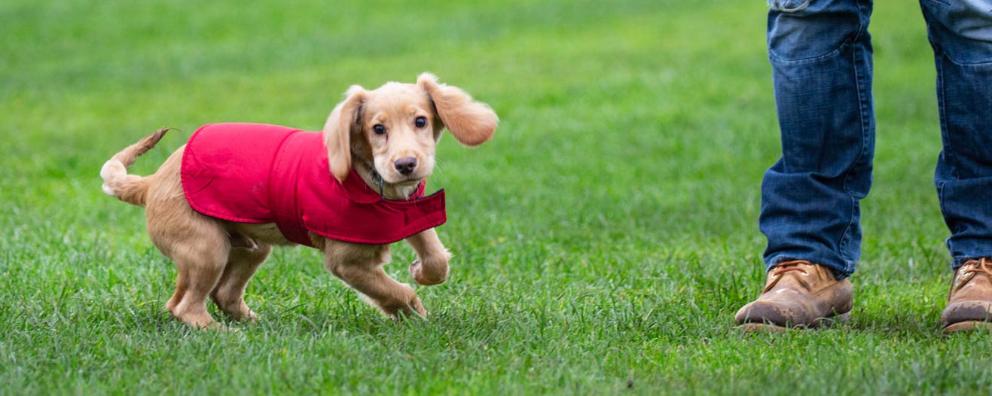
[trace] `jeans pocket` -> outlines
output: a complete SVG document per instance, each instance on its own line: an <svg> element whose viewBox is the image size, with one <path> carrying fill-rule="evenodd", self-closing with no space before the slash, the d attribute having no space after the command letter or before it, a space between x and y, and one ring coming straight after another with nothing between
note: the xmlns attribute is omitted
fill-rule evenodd
<svg viewBox="0 0 992 396"><path fill-rule="evenodd" d="M768 5L772 10L782 12L789 13L801 11L808 7L812 0L768 0Z"/></svg>

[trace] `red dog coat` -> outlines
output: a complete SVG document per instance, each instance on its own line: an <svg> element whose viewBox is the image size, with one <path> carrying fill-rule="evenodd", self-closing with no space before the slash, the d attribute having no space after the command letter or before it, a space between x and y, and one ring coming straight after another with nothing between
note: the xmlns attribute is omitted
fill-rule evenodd
<svg viewBox="0 0 992 396"><path fill-rule="evenodd" d="M239 123L202 125L191 137L184 150L181 167L182 188L191 207L199 213L212 217L240 223L275 223L286 238L295 243L312 246L308 231L333 240L365 244L389 244L446 222L444 190L427 197L422 196L426 185L422 182L409 200L386 200L368 186L353 169L343 184L330 174L327 151L320 133L303 131L282 126Z"/></svg>

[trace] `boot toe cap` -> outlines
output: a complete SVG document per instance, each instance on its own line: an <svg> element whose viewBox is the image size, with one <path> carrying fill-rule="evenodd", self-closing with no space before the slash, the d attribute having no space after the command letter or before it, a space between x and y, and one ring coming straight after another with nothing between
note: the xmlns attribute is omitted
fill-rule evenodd
<svg viewBox="0 0 992 396"><path fill-rule="evenodd" d="M942 314L942 321L947 325L960 322L973 321L981 321L985 322L992 321L992 304L988 301L960 301L948 305Z"/></svg>
<svg viewBox="0 0 992 396"><path fill-rule="evenodd" d="M735 317L737 324L758 323L772 324L785 327L807 325L805 318L799 310L780 304L772 303L761 301L757 301L747 305L740 309Z"/></svg>

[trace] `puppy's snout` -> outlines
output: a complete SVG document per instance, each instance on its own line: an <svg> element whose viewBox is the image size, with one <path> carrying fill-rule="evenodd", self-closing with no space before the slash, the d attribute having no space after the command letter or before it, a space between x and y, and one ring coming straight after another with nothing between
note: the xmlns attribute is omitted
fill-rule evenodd
<svg viewBox="0 0 992 396"><path fill-rule="evenodd" d="M406 157L395 161L394 164L395 169L402 175L408 175L412 173L415 169L417 165L417 160L413 157Z"/></svg>

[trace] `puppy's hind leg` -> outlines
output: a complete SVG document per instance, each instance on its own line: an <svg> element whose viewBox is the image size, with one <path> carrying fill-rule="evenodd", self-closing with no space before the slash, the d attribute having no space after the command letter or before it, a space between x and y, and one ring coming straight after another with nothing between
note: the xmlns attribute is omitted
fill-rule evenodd
<svg viewBox="0 0 992 396"><path fill-rule="evenodd" d="M181 185L180 172L182 149L173 153L153 176L148 178L149 188L146 197L146 215L149 234L153 242L161 252L173 260L177 267L178 272L175 292L166 305L173 316L194 327L207 327L216 323L206 309L205 300L216 285L226 265L231 248L228 234L219 222L195 212L186 201Z"/></svg>
<svg viewBox="0 0 992 396"><path fill-rule="evenodd" d="M172 258L177 268L177 276L176 289L173 295L167 303L166 307L174 317L191 326L201 328L209 327L216 322L206 310L205 299L215 287L222 275L227 259L229 249L223 237L202 233L202 239L191 237L186 240L174 241L175 245L166 254Z"/></svg>
<svg viewBox="0 0 992 396"><path fill-rule="evenodd" d="M173 316L185 323L198 328L209 327L215 323L212 317L206 310L205 299L215 287L223 272L231 249L226 232L216 221L202 216L188 208L174 208L168 212L170 217L162 221L155 206L149 208L149 232L155 245L176 264L177 272L176 290L165 306Z"/></svg>
<svg viewBox="0 0 992 396"><path fill-rule="evenodd" d="M187 279L187 275L177 265L177 273L175 290L171 298L167 302L165 307L170 313L174 312L176 306L182 299L186 292L188 282Z"/></svg>
<svg viewBox="0 0 992 396"><path fill-rule="evenodd" d="M244 247L232 248L224 272L216 286L211 293L211 297L218 307L234 320L249 320L253 321L257 319L256 315L246 304L243 297L247 284L257 269L268 256L272 246L261 244L254 247L248 248Z"/></svg>
<svg viewBox="0 0 992 396"><path fill-rule="evenodd" d="M229 248L223 238L204 238L214 239L213 243L203 243L203 240L197 241L191 240L187 242L192 245L189 250L173 255L179 274L176 293L170 303L175 302L171 310L173 316L185 323L198 328L210 327L216 323L206 309L206 298L216 286L222 275L227 259Z"/></svg>

